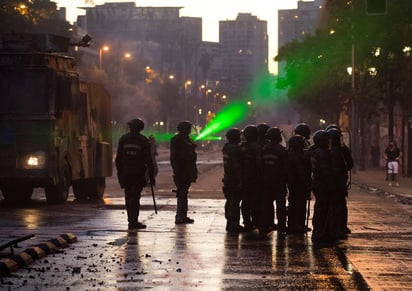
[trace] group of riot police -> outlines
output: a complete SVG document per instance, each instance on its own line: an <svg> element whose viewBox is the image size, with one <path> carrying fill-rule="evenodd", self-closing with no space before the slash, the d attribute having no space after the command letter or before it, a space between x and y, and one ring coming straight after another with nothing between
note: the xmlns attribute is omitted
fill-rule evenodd
<svg viewBox="0 0 412 291"><path fill-rule="evenodd" d="M342 141L342 134L338 126L331 124L324 130L317 130L313 135L313 145L309 143L311 131L307 124L301 123L295 126L293 135L288 139L286 147L282 145L283 133L279 127L271 127L264 122L257 125L248 125L242 130L235 128L229 129L226 134L227 141L222 148L224 169L223 190L226 200L225 207L226 231L230 233L238 233L257 230L262 237L275 230L280 234L303 234L311 230L308 226L311 192L316 197L312 222L313 229L312 238L313 242L331 242L346 237L350 232L347 226L347 211L346 198L348 194L349 172L353 166L350 150ZM120 185L124 189L129 229L141 229L147 226L138 221L141 191L148 182L154 187L156 173L151 152L151 142L139 132L144 128L144 122L140 119L133 119L128 124L131 130L120 138L115 162ZM188 194L191 184L197 180L196 153L196 145L190 136L192 125L189 121L181 121L177 127L178 131L170 141L170 158L176 190L177 203L175 220L176 224L194 223L194 219L187 217L188 205ZM239 224L242 215L243 226Z"/></svg>
<svg viewBox="0 0 412 291"><path fill-rule="evenodd" d="M324 130L318 130L313 135L313 146L309 143L311 131L307 124L301 123L295 126L293 134L289 139L286 147L282 145L283 137L282 131L278 126L271 127L264 122L257 125L249 125L241 130L237 128L229 129L226 134L227 141L222 148L224 168L223 189L226 200L225 206L226 232L235 233L251 231L258 228L259 235L263 237L275 230L281 235L290 234L303 234L311 230L308 225L311 193L315 196L312 239L314 243L332 242L346 237L351 232L347 226L347 213L346 198L348 194L349 177L348 173L353 168L353 162L349 148L342 142L342 134L338 126L331 124ZM243 226L239 223L242 215ZM275 212L277 221L275 225Z"/></svg>

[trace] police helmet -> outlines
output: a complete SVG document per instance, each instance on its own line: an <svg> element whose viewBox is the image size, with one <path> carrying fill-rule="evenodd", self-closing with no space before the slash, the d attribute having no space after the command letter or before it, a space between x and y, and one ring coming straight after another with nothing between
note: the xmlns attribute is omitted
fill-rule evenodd
<svg viewBox="0 0 412 291"><path fill-rule="evenodd" d="M270 127L267 123L261 123L256 126L258 131L258 136L262 138L264 138L267 131Z"/></svg>
<svg viewBox="0 0 412 291"><path fill-rule="evenodd" d="M331 128L327 130L328 135L329 134L331 142L331 144L335 146L339 146L341 143L341 139L342 135L339 129L335 128Z"/></svg>
<svg viewBox="0 0 412 291"><path fill-rule="evenodd" d="M177 130L181 133L186 134L190 134L192 127L192 123L188 121L184 121L180 122L177 126Z"/></svg>
<svg viewBox="0 0 412 291"><path fill-rule="evenodd" d="M340 128L337 124L330 124L324 129L327 131L330 129L338 129L336 130L341 131Z"/></svg>
<svg viewBox="0 0 412 291"><path fill-rule="evenodd" d="M309 139L311 131L309 127L306 123L300 123L296 125L294 129L294 134L297 134L302 136L306 139Z"/></svg>
<svg viewBox="0 0 412 291"><path fill-rule="evenodd" d="M315 132L313 136L314 145L320 148L325 148L329 147L329 142L330 138L328 133L324 130L319 130Z"/></svg>
<svg viewBox="0 0 412 291"><path fill-rule="evenodd" d="M240 138L241 132L238 128L232 128L227 131L226 135L225 135L229 142L240 142Z"/></svg>
<svg viewBox="0 0 412 291"><path fill-rule="evenodd" d="M282 135L281 137L282 131L280 128L276 127L272 127L267 130L265 137L270 140L275 142L279 142L282 141Z"/></svg>
<svg viewBox="0 0 412 291"><path fill-rule="evenodd" d="M135 118L128 122L128 124L131 130L135 130L140 131L144 129L144 123L141 119L137 118Z"/></svg>
<svg viewBox="0 0 412 291"><path fill-rule="evenodd" d="M305 139L303 136L299 135L294 135L289 139L288 144L290 149L299 150L303 150L305 145Z"/></svg>
<svg viewBox="0 0 412 291"><path fill-rule="evenodd" d="M243 129L243 133L245 140L249 142L253 141L257 141L258 135L258 131L256 126L252 125L248 125Z"/></svg>

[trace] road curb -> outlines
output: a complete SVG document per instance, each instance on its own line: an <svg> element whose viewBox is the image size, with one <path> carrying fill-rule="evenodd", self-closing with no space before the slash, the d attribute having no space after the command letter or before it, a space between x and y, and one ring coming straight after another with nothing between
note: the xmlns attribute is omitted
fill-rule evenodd
<svg viewBox="0 0 412 291"><path fill-rule="evenodd" d="M7 258L0 260L0 277L7 276L21 268L26 267L35 261L35 260L40 259L48 255L48 254L55 253L58 249L67 247L69 244L77 242L77 237L72 233L68 233L59 236L59 237L52 239L29 248L18 254L14 254Z"/></svg>

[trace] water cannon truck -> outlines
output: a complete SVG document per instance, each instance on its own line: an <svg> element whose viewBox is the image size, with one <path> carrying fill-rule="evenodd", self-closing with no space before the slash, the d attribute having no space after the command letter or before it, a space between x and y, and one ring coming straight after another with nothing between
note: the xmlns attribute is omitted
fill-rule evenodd
<svg viewBox="0 0 412 291"><path fill-rule="evenodd" d="M104 87L99 84L80 80L77 66L73 57L68 56L67 51L71 44L68 38L49 34L3 34L0 52L0 189L5 201L19 203L31 199L34 188L44 188L45 196L49 203L62 203L67 201L71 186L76 199L102 200L105 188L105 178L111 176L113 167L112 156L111 99Z"/></svg>

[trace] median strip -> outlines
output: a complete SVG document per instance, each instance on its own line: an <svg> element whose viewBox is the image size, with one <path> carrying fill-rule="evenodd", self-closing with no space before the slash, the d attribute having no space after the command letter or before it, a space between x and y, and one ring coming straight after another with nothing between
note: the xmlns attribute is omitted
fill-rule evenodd
<svg viewBox="0 0 412 291"><path fill-rule="evenodd" d="M67 247L71 243L77 242L77 237L71 233L61 235L54 239L52 239L29 248L18 254L14 254L12 253L10 257L0 260L0 276L7 276L21 268L26 267L35 261L35 260L40 259L51 253L55 253L58 249Z"/></svg>

